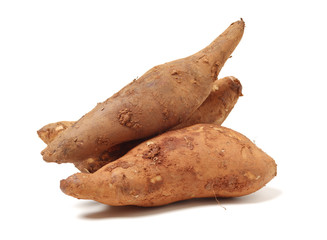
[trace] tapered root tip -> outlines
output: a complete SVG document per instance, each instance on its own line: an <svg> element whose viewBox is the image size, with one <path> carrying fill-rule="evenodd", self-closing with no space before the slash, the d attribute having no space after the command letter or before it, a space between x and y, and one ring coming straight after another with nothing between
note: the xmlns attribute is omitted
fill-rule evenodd
<svg viewBox="0 0 327 240"><path fill-rule="evenodd" d="M245 27L245 23L243 19L244 18L240 18L239 22Z"/></svg>
<svg viewBox="0 0 327 240"><path fill-rule="evenodd" d="M272 168L271 173L272 178L276 176L277 176L277 165L275 161L273 161L272 164L273 168L272 166L271 170Z"/></svg>
<svg viewBox="0 0 327 240"><path fill-rule="evenodd" d="M231 89L239 95L237 96L243 96L242 91L242 86L240 81L236 78L232 76L227 77L231 80L230 85Z"/></svg>
<svg viewBox="0 0 327 240"><path fill-rule="evenodd" d="M71 176L66 179L64 179L60 181L60 188L65 194L76 197L76 191L80 189L81 189L82 185L83 187L83 182L82 184L80 173L78 173Z"/></svg>
<svg viewBox="0 0 327 240"><path fill-rule="evenodd" d="M59 139L56 139L48 145L41 153L42 156L44 161L49 162L54 162L59 164L62 163L72 162L73 160L72 159L67 157L67 156L71 151L75 150L77 146L76 141L75 143L73 139L65 139L61 141L55 141Z"/></svg>
<svg viewBox="0 0 327 240"><path fill-rule="evenodd" d="M68 195L70 195L68 190L69 188L69 184L67 180L66 179L62 179L60 182L60 188L62 192Z"/></svg>
<svg viewBox="0 0 327 240"><path fill-rule="evenodd" d="M92 191L92 187L90 183L88 174L82 173L77 173L67 178L60 181L60 187L61 191L67 195L77 198L82 199L86 199L88 198L88 194Z"/></svg>
<svg viewBox="0 0 327 240"><path fill-rule="evenodd" d="M245 23L243 19L244 18L239 18L241 19L237 21L232 23L231 25L237 24L238 25L242 28L244 29L245 27Z"/></svg>
<svg viewBox="0 0 327 240"><path fill-rule="evenodd" d="M50 151L49 147L46 147L45 149L41 151L41 155L42 155L44 161L49 162L57 162L54 160L53 159L52 155L55 154L56 151L54 150L55 151Z"/></svg>
<svg viewBox="0 0 327 240"><path fill-rule="evenodd" d="M47 131L44 127L42 128L38 130L37 129L37 134L40 139L46 144L49 144L51 140L50 133L51 132Z"/></svg>

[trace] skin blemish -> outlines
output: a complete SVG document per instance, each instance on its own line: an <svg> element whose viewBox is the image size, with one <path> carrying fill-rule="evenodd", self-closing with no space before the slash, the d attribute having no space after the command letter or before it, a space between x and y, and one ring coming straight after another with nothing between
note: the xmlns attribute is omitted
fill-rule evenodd
<svg viewBox="0 0 327 240"><path fill-rule="evenodd" d="M217 91L219 89L218 85L214 85L212 89L212 91Z"/></svg>
<svg viewBox="0 0 327 240"><path fill-rule="evenodd" d="M61 124L59 127L58 125L55 129L55 131L59 131L64 129L64 128Z"/></svg>
<svg viewBox="0 0 327 240"><path fill-rule="evenodd" d="M244 176L251 180L258 180L260 177L260 175L256 176L256 175L248 171L248 172L245 173Z"/></svg>
<svg viewBox="0 0 327 240"><path fill-rule="evenodd" d="M120 111L119 112L118 116L118 120L120 124L127 127L132 128L140 127L140 124L136 123L138 122L132 119L133 115L132 111L131 110L126 108Z"/></svg>
<svg viewBox="0 0 327 240"><path fill-rule="evenodd" d="M150 182L154 184L155 183L161 181L162 181L162 177L159 175L156 176L150 179Z"/></svg>

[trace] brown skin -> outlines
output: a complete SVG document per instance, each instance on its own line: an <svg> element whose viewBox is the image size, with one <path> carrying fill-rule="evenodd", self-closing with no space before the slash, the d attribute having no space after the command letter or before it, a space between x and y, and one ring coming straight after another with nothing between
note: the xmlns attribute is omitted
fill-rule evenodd
<svg viewBox="0 0 327 240"><path fill-rule="evenodd" d="M125 142L149 137L163 132L185 121L205 100L209 95L217 76L224 64L240 41L244 31L244 21L240 20L232 24L216 39L207 47L195 54L188 57L154 67L142 76L125 87L104 102L99 104L56 138L42 151L43 159L48 162L54 162L61 163L82 161L87 158L96 158L115 145Z"/></svg>
<svg viewBox="0 0 327 240"><path fill-rule="evenodd" d="M38 136L47 144L48 144L54 140L57 136L69 127L73 125L76 122L72 121L60 121L62 122L51 123L46 125L37 131Z"/></svg>
<svg viewBox="0 0 327 240"><path fill-rule="evenodd" d="M201 123L214 123L220 125L224 122L238 100L239 96L242 96L242 86L239 80L234 77L230 76L217 80L214 84L212 90L210 94L203 104L192 114L190 118L173 128L174 129L179 129L196 124Z"/></svg>
<svg viewBox="0 0 327 240"><path fill-rule="evenodd" d="M207 99L202 104L191 116L189 119L175 127L172 129L178 129L200 123L214 123L221 125L235 105L239 97L242 96L242 87L240 81L234 77L230 76L215 81L211 92ZM141 140L137 140L119 144L111 148L103 154L96 158L89 158L83 161L78 161L74 163L75 165L80 171L92 173L96 171L108 163L121 157L134 147L146 139ZM51 136L53 140L55 137L56 130L59 129L58 134L62 132L61 122L60 122L46 125L38 131L40 138L47 143L51 141L46 137ZM71 125L75 122L63 122ZM39 134L42 133L47 133L50 132L53 134Z"/></svg>
<svg viewBox="0 0 327 240"><path fill-rule="evenodd" d="M61 181L60 188L66 194L81 199L91 199L105 204L119 206L128 205L147 206L159 206L182 200L194 198L219 197L234 197L243 196L254 192L266 185L276 174L276 165L273 159L256 146L247 138L241 134L230 129L213 124L199 124L178 130L168 132L142 143L134 148L121 158L106 165L94 173L77 173Z"/></svg>

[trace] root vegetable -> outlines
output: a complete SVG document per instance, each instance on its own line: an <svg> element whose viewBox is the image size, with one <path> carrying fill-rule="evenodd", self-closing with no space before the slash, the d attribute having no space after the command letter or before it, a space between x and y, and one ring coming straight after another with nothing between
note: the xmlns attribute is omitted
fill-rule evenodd
<svg viewBox="0 0 327 240"><path fill-rule="evenodd" d="M215 81L211 93L198 109L184 122L174 127L173 129L178 129L200 123L214 123L221 125L235 105L239 97L242 96L242 87L240 81L234 77L230 76ZM89 158L83 161L74 162L76 167L83 172L89 172L91 173L96 171L100 168L108 163L121 157L131 149L143 141L144 140L137 140L119 144L109 149L96 158ZM55 137L55 133L59 134L64 127L60 127L64 124L68 126L68 123L71 125L75 122L58 122L59 123L52 123L45 126L38 131L40 138L47 143L51 140L46 138L50 135L53 140ZM57 131L57 129L61 130Z"/></svg>
<svg viewBox="0 0 327 240"><path fill-rule="evenodd" d="M65 194L81 199L91 199L109 205L120 205L157 206L192 198L219 197L236 197L253 193L267 184L276 174L276 165L273 159L256 146L247 138L241 134L230 129L211 124L199 124L178 130L170 131L142 143L134 148L121 158L106 165L94 173L77 173L61 181L60 187Z"/></svg>
<svg viewBox="0 0 327 240"><path fill-rule="evenodd" d="M205 100L209 94L220 70L240 41L244 30L244 22L241 20L234 23L207 47L191 56L157 66L151 69L142 76L105 101L101 103L53 140L42 153L44 161L61 163L66 162L75 162L99 156L112 147L121 143L152 136L165 131L185 121Z"/></svg>

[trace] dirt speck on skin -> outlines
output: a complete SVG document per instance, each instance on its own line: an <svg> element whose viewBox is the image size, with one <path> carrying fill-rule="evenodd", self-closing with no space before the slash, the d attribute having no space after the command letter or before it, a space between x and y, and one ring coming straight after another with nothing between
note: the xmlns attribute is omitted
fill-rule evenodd
<svg viewBox="0 0 327 240"><path fill-rule="evenodd" d="M194 148L193 141L194 139L191 137L186 137L185 135L184 139L186 143L186 147L191 150L195 149Z"/></svg>
<svg viewBox="0 0 327 240"><path fill-rule="evenodd" d="M163 138L162 143L162 145L161 145L165 150L166 151L170 152L171 151L175 150L180 143L182 141L175 137L165 137L167 138Z"/></svg>
<svg viewBox="0 0 327 240"><path fill-rule="evenodd" d="M200 59L203 63L208 64L209 64L209 61L206 55L202 55L198 60L196 60L197 63Z"/></svg>
<svg viewBox="0 0 327 240"><path fill-rule="evenodd" d="M148 179L147 182L148 192L151 193L160 189L163 184L163 178L159 175L156 176Z"/></svg>
<svg viewBox="0 0 327 240"><path fill-rule="evenodd" d="M209 61L205 55L203 58L202 58L204 63L209 64Z"/></svg>
<svg viewBox="0 0 327 240"><path fill-rule="evenodd" d="M218 62L214 64L211 69L211 77L214 79L212 80L216 80L218 75L218 71L220 67L220 65Z"/></svg>
<svg viewBox="0 0 327 240"><path fill-rule="evenodd" d="M118 161L116 162L117 161L113 162L114 163L108 165L105 170L107 171L111 171L110 172L115 169L115 168L120 167L124 169L126 169L132 166L134 164L129 163L126 161Z"/></svg>
<svg viewBox="0 0 327 240"><path fill-rule="evenodd" d="M73 139L73 141L77 147L80 147L84 144L83 140L79 140L77 137Z"/></svg>
<svg viewBox="0 0 327 240"><path fill-rule="evenodd" d="M140 127L140 124L136 123L138 122L134 120L132 120L133 116L133 114L131 110L126 108L124 109L119 111L118 118L119 123L124 126L131 128L135 128Z"/></svg>
<svg viewBox="0 0 327 240"><path fill-rule="evenodd" d="M98 137L96 140L96 144L101 145L106 145L110 144L110 140L107 138Z"/></svg>
<svg viewBox="0 0 327 240"><path fill-rule="evenodd" d="M160 164L162 161L162 156L160 154L160 150L161 148L157 144L150 142L146 145L148 146L148 150L144 151L142 154L142 158L145 159L150 159L154 161L154 163L156 163Z"/></svg>
<svg viewBox="0 0 327 240"><path fill-rule="evenodd" d="M162 111L163 117L164 120L168 120L168 118L169 112L167 108L164 108L163 113Z"/></svg>
<svg viewBox="0 0 327 240"><path fill-rule="evenodd" d="M237 175L231 175L227 176L224 176L212 179L212 180L207 181L206 185L204 186L206 190L215 190L215 189L219 190L230 191L228 192L240 191L249 186L251 182L250 180L245 177L240 177Z"/></svg>

